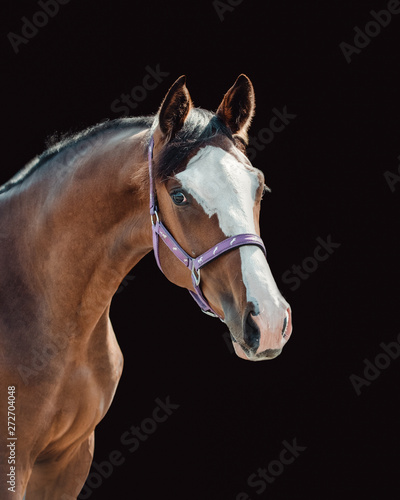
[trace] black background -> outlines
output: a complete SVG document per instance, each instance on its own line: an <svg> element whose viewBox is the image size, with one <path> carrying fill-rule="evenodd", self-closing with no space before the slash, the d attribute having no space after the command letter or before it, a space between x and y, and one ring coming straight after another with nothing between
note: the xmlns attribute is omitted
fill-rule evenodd
<svg viewBox="0 0 400 500"><path fill-rule="evenodd" d="M398 378L400 359L394 361L357 395L349 376L363 376L365 358L373 364L382 343L395 342L400 330L398 326L399 270L398 235L400 183L390 187L384 174L388 171L399 176L399 45L400 13L347 63L340 47L341 42L353 43L356 26L363 29L372 18L369 10L387 9L387 1L343 2L306 1L255 2L244 0L219 17L212 2L103 2L70 0L16 55L6 35L21 32L23 15L31 20L40 7L36 1L2 2L1 30L2 70L2 156L0 182L4 182L45 147L45 139L54 132L76 131L102 120L121 116L111 110L111 102L142 83L148 65L169 74L137 107L131 115L154 114L171 84L183 73L195 104L213 111L240 73L246 73L254 83L258 109L249 135L254 136L269 126L273 107L297 115L253 160L253 164L264 171L272 192L263 203L261 226L270 265L278 285L293 309L293 335L281 356L271 362L251 363L237 358L227 346L225 325L202 314L186 292L171 285L157 269L152 254L141 261L113 301L111 316L125 359L124 372L112 406L96 432L95 462L104 462L114 450L120 450L125 461L84 498L155 498L233 500L243 491L251 498L335 498L349 491L361 498L385 498L398 492L399 441ZM132 454L120 443L121 434L151 416L157 398L167 398L180 407ZM294 290L281 279L284 272L313 254L318 239L329 237L341 246ZM285 441L294 441L306 449L260 494L247 483L249 476L278 458Z"/></svg>

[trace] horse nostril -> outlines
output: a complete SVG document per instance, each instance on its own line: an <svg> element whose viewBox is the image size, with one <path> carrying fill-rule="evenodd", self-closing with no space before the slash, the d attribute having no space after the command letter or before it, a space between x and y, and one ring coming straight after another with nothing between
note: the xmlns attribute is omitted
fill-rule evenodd
<svg viewBox="0 0 400 500"><path fill-rule="evenodd" d="M285 336L286 330L288 323L288 314L286 311L286 315L283 322L282 335L284 338Z"/></svg>
<svg viewBox="0 0 400 500"><path fill-rule="evenodd" d="M244 327L244 340L247 346L252 349L257 349L259 345L260 339L260 331L255 321L254 322L252 311L250 311L247 315Z"/></svg>
<svg viewBox="0 0 400 500"><path fill-rule="evenodd" d="M285 317L283 321L283 325L281 334L283 338L287 341L291 334L292 330L292 324L291 311L290 306L286 311Z"/></svg>

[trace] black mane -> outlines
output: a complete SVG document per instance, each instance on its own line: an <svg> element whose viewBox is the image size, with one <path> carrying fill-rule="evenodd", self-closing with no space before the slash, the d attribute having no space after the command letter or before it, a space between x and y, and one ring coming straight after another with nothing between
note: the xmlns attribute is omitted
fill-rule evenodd
<svg viewBox="0 0 400 500"><path fill-rule="evenodd" d="M195 108L191 110L182 128L172 140L166 145L156 163L156 175L161 180L165 180L180 168L189 154L206 143L210 139L220 134L233 140L231 132L214 113L200 108ZM149 141L151 131L154 127L155 121L155 116L122 118L99 123L80 132L67 135L53 144L41 154L34 158L27 164L8 181L0 187L0 194L5 192L20 184L33 173L45 164L67 149L75 147L86 140L92 139L103 133L126 129L135 127L149 129ZM54 141L53 137L50 142Z"/></svg>
<svg viewBox="0 0 400 500"><path fill-rule="evenodd" d="M17 185L21 184L25 179L50 160L67 149L80 145L84 140L93 139L102 133L115 130L122 130L128 128L137 127L150 128L154 120L154 116L148 117L142 117L124 118L104 121L97 124L77 133L67 134L62 137L62 139L54 143L54 136L46 143L51 144L43 153L35 157L28 163L8 181L0 187L0 194L5 192Z"/></svg>

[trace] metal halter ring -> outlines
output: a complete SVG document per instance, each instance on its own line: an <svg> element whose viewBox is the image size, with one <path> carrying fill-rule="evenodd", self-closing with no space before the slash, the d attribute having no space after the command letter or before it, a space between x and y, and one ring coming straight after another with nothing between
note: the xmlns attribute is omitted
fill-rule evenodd
<svg viewBox="0 0 400 500"><path fill-rule="evenodd" d="M155 226L157 222L158 224L159 222L158 212L156 210L153 215L152 213L150 216L151 218L151 222L153 226ZM154 221L154 216L156 217L156 221Z"/></svg>
<svg viewBox="0 0 400 500"><path fill-rule="evenodd" d="M199 286L200 282L200 269L199 269L196 271L195 267L193 267L191 272L192 276L192 279L196 286Z"/></svg>

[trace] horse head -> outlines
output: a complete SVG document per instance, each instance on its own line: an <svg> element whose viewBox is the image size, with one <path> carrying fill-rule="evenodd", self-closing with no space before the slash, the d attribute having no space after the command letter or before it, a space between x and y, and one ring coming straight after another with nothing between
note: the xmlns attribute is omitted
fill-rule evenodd
<svg viewBox="0 0 400 500"><path fill-rule="evenodd" d="M170 89L162 103L152 129L152 159L154 167L154 188L157 199L157 216L168 230L160 234L166 238L165 232L172 235L177 247L160 244L157 249L157 258L161 269L170 281L197 294L192 274L188 268L187 260L202 259L205 251L218 252L219 243L232 244L238 236L252 235L257 244L244 243L220 254L201 269L201 283L197 289L209 306L229 328L236 353L242 358L255 361L273 358L280 354L292 331L291 308L278 290L261 244L259 221L261 201L266 188L263 173L252 165L246 155L247 133L256 108L252 82L244 75L240 75L234 84L225 95L215 114L193 106L184 75L180 77ZM187 258L178 260L172 249L180 248Z"/></svg>

